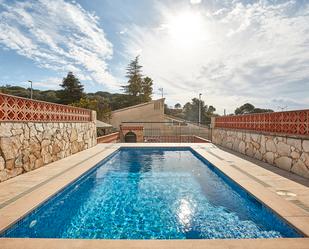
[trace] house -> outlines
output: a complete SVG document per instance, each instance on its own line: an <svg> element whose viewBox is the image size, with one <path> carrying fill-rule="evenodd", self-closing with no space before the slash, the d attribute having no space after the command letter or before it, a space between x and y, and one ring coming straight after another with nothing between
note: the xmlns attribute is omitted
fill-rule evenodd
<svg viewBox="0 0 309 249"><path fill-rule="evenodd" d="M113 111L109 122L115 129L120 129L120 125L130 125L132 126L141 125L145 127L160 127L165 120L164 115L164 103L165 99L163 98L161 99L155 100L121 109Z"/></svg>
<svg viewBox="0 0 309 249"><path fill-rule="evenodd" d="M164 114L164 98L156 100L113 111L109 122L114 128L120 131L119 135L121 141L130 142L149 142L153 141L160 142L177 142L186 140L188 142L195 141L197 136L199 137L208 138L209 134L208 128L200 126L191 122L177 118L171 117Z"/></svg>

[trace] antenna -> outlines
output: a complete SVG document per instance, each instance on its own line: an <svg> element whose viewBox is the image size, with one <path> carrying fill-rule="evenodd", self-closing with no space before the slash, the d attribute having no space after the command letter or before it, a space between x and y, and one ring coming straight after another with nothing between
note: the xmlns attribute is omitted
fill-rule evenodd
<svg viewBox="0 0 309 249"><path fill-rule="evenodd" d="M164 95L163 94L163 88L162 88L157 89L161 92L161 97L162 99Z"/></svg>
<svg viewBox="0 0 309 249"><path fill-rule="evenodd" d="M278 106L277 108L281 110L282 111L287 110L288 106Z"/></svg>

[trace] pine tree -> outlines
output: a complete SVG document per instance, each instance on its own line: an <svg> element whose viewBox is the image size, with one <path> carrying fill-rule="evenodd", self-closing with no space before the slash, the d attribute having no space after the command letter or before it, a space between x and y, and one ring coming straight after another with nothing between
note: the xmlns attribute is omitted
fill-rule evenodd
<svg viewBox="0 0 309 249"><path fill-rule="evenodd" d="M176 103L174 107L176 109L180 109L181 108L181 104L180 103Z"/></svg>
<svg viewBox="0 0 309 249"><path fill-rule="evenodd" d="M127 72L126 76L128 79L128 85L122 86L123 90L124 88L125 93L136 97L142 93L142 75L141 70L142 66L140 65L139 64L139 56L138 56L133 60L131 61L127 68Z"/></svg>
<svg viewBox="0 0 309 249"><path fill-rule="evenodd" d="M153 90L153 80L149 77L145 77L142 81L142 92L141 96L142 102L146 102L151 101L151 97Z"/></svg>
<svg viewBox="0 0 309 249"><path fill-rule="evenodd" d="M92 97L86 96L82 98L79 101L72 104L69 104L76 107L79 107L93 110L97 112L97 119L102 121L106 121L110 118L111 112L111 111L108 100L100 96L94 96L96 97L90 96Z"/></svg>
<svg viewBox="0 0 309 249"><path fill-rule="evenodd" d="M72 103L80 101L80 100L84 95L84 91L83 93L84 88L83 86L78 79L79 78L76 78L72 72L69 72L67 76L68 77L63 78L62 84L59 85L63 88L59 93L61 101L64 104L72 104Z"/></svg>

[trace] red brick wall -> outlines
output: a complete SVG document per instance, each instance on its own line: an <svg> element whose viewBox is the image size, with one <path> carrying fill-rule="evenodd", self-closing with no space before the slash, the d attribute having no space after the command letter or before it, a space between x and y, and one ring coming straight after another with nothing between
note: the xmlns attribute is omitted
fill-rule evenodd
<svg viewBox="0 0 309 249"><path fill-rule="evenodd" d="M92 121L92 111L87 109L79 108L70 106L51 103L42 101L34 100L13 96L0 93L0 121L19 122L84 122L88 122Z"/></svg>
<svg viewBox="0 0 309 249"><path fill-rule="evenodd" d="M112 133L104 136L98 137L97 138L97 143L109 143L118 142L120 138L119 136L119 132L114 132L116 133Z"/></svg>
<svg viewBox="0 0 309 249"><path fill-rule="evenodd" d="M251 114L244 115L224 116L215 118L214 128L224 128L233 129L248 130L262 132L266 132L284 134L296 135L309 136L309 110L299 110L297 111L275 112L271 113Z"/></svg>
<svg viewBox="0 0 309 249"><path fill-rule="evenodd" d="M150 143L157 143L155 142L164 143L207 143L211 141L192 135L171 135L169 136L144 136L145 142Z"/></svg>

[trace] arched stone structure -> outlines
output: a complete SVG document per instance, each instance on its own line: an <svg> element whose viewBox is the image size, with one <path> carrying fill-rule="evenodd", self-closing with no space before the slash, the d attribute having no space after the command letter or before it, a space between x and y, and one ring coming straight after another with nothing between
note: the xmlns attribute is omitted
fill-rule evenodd
<svg viewBox="0 0 309 249"><path fill-rule="evenodd" d="M137 141L137 137L135 133L131 131L130 131L126 133L124 137L125 142L128 143L136 143Z"/></svg>
<svg viewBox="0 0 309 249"><path fill-rule="evenodd" d="M144 142L143 126L122 126L121 124L120 129L120 137L122 142Z"/></svg>

